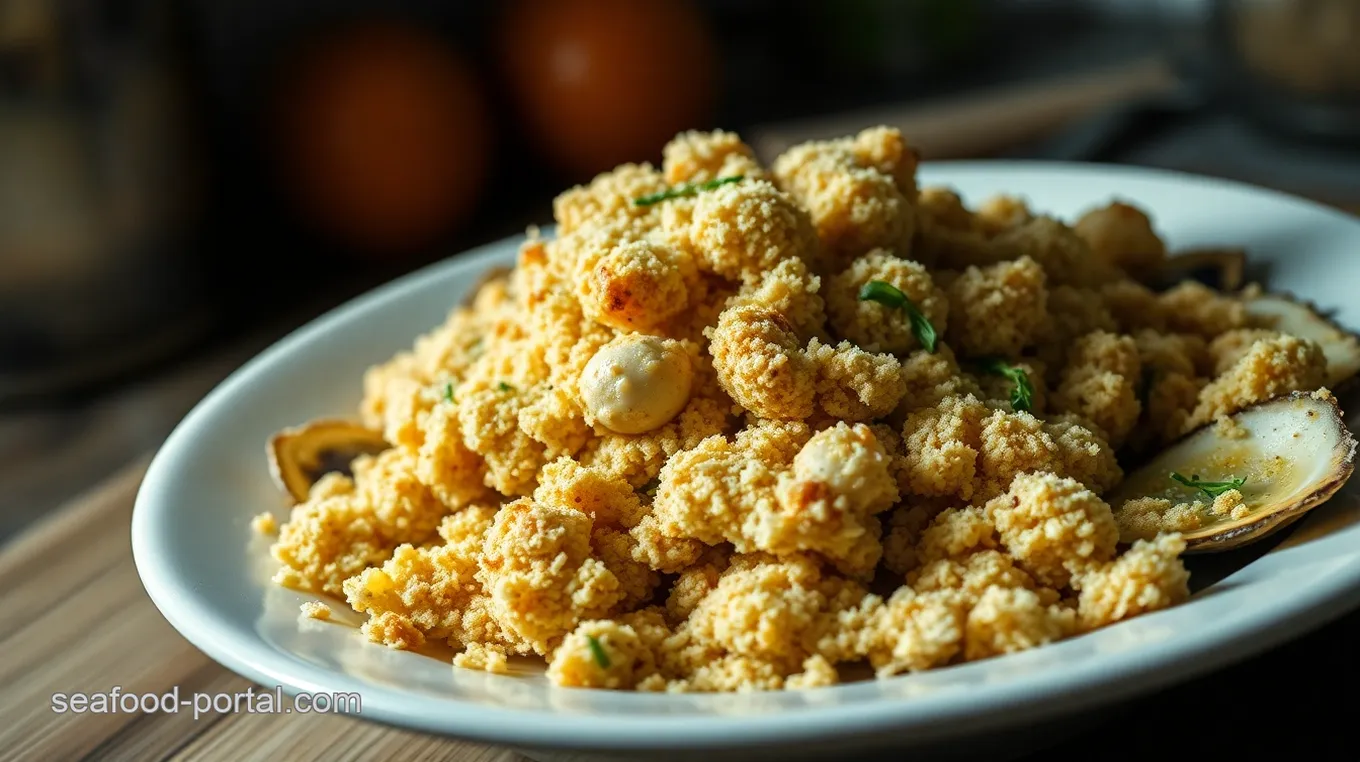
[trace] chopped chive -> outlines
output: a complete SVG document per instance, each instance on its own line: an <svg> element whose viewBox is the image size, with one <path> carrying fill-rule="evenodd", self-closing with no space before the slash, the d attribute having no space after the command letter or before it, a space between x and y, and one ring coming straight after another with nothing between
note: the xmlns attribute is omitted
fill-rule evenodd
<svg viewBox="0 0 1360 762"><path fill-rule="evenodd" d="M586 635L589 647L595 662L603 669L608 669L612 666L609 657L600 641L594 635Z"/></svg>
<svg viewBox="0 0 1360 762"><path fill-rule="evenodd" d="M736 175L716 179L697 184L683 183L667 190L639 197L634 200L634 204L638 206L646 206L655 204L665 200L682 197L693 196L700 192L714 189L722 185L741 181L744 176Z"/></svg>
<svg viewBox="0 0 1360 762"><path fill-rule="evenodd" d="M875 301L887 307L903 309L907 314L913 334L921 345L930 353L936 352L937 334L932 324L909 298L899 289L885 281L871 280L862 286L858 295L859 301Z"/></svg>
<svg viewBox="0 0 1360 762"><path fill-rule="evenodd" d="M451 403L455 401L454 394L454 387L452 383L446 383L443 394L445 400Z"/></svg>
<svg viewBox="0 0 1360 762"><path fill-rule="evenodd" d="M499 382L497 385L497 389L502 392L510 392L515 390L515 387L505 382Z"/></svg>
<svg viewBox="0 0 1360 762"><path fill-rule="evenodd" d="M1246 478L1235 478L1228 481L1214 482L1201 481L1199 475L1193 475L1188 479L1179 473L1171 472L1170 478L1186 486L1203 491L1208 496L1212 498L1231 490L1240 489L1246 482Z"/></svg>
<svg viewBox="0 0 1360 762"><path fill-rule="evenodd" d="M978 366L985 373L1010 379L1014 384L1011 390L1010 399L1013 409L1017 411L1031 411L1033 404L1034 389L1028 374L1024 369L1011 365L1001 358L985 358L977 362Z"/></svg>

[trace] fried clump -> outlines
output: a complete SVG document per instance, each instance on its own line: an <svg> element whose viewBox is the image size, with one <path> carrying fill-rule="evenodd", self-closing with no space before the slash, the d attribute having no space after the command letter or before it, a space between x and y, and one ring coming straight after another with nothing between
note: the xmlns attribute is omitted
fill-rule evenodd
<svg viewBox="0 0 1360 762"><path fill-rule="evenodd" d="M995 195L974 206L950 187L918 187L916 153L899 130L879 126L846 138L795 145L765 168L736 133L682 132L663 148L661 166L626 163L554 199L555 236L527 235L512 270L483 282L436 327L363 375L358 417L391 445L320 478L271 539L278 583L330 600L307 608L317 616L344 604L362 617L365 638L393 649L451 646L455 667L506 674L512 657L539 658L557 685L619 690L712 692L809 689L836 684L866 664L881 678L1029 650L1182 602L1189 594L1182 536L1215 521L1244 519L1249 508L1235 489L1208 503L1139 498L1112 509L1102 497L1123 478L1121 458L1144 456L1184 433L1281 394L1321 387L1327 360L1315 343L1251 325L1241 298L1188 281L1160 293L1148 287L1168 249L1146 212L1126 200L1091 209L1070 224L1032 208L1022 195ZM898 290L909 304L860 297L874 281Z"/></svg>

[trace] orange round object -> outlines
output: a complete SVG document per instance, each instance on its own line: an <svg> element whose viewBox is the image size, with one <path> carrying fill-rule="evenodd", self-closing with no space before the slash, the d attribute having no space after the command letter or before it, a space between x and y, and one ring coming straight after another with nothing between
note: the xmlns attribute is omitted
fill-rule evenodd
<svg viewBox="0 0 1360 762"><path fill-rule="evenodd" d="M519 0L504 17L499 53L508 83L531 136L550 160L576 175L588 176L626 162L659 158L661 146L679 131L703 126L713 105L716 73L716 49L698 10L682 0Z"/></svg>
<svg viewBox="0 0 1360 762"><path fill-rule="evenodd" d="M411 26L367 23L334 32L303 50L283 77L276 104L279 158L285 184L303 212L314 224L352 245L371 252L394 253L426 244L468 218L479 196L487 172L490 135L488 110L471 67L439 38Z"/></svg>

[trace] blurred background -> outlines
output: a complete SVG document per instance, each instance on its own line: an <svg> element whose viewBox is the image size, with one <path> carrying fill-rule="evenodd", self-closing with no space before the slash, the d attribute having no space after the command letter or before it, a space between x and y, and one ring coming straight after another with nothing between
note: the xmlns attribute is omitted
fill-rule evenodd
<svg viewBox="0 0 1360 762"><path fill-rule="evenodd" d="M767 159L794 141L844 134L880 122L900 126L930 160L986 156L1128 163L1175 168L1269 185L1350 209L1360 205L1360 2L1337 0L534 0L507 2L410 0L0 0L0 537L155 447L194 402L242 361L310 318L394 276L550 220L553 195L625 160L659 162L661 145L681 129L721 127L738 131Z"/></svg>

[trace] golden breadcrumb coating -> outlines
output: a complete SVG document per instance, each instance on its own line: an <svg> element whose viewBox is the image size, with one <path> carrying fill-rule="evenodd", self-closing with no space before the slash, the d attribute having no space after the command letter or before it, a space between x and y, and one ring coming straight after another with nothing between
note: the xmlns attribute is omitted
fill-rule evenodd
<svg viewBox="0 0 1360 762"><path fill-rule="evenodd" d="M1050 284L1092 287L1115 276L1118 271L1104 264L1094 256L1089 245L1071 228L1053 217L1039 215L999 232L994 239L994 245L1010 248L1018 255L1030 258L1042 267Z"/></svg>
<svg viewBox="0 0 1360 762"><path fill-rule="evenodd" d="M1067 354L1067 362L1051 401L1055 410L1078 415L1097 426L1109 444L1118 450L1138 422L1142 407L1138 396L1142 376L1141 361L1136 343L1131 336L1121 336L1096 330L1077 339Z"/></svg>
<svg viewBox="0 0 1360 762"><path fill-rule="evenodd" d="M592 520L586 513L570 508L541 504L526 498L502 506L486 535L476 579L485 587L492 619L511 636L528 644L535 654L545 655L582 620L602 617L626 596L626 591L604 562L593 555L591 545Z"/></svg>
<svg viewBox="0 0 1360 762"><path fill-rule="evenodd" d="M1190 420L1198 405L1201 392L1207 383L1206 379L1173 372L1153 375L1145 393L1145 430L1152 441L1164 444L1172 441L1191 428Z"/></svg>
<svg viewBox="0 0 1360 762"><path fill-rule="evenodd" d="M671 185L679 185L683 183L701 183L725 177L740 176L750 179L764 179L765 172L756 159L754 152L736 133L720 130L706 132L690 130L679 134L663 147L663 171L665 182Z"/></svg>
<svg viewBox="0 0 1360 762"><path fill-rule="evenodd" d="M367 640L397 649L451 648L453 667L510 673L510 657L539 657L555 686L682 693L812 689L861 677L865 664L882 678L1024 651L1185 601L1189 593L1182 535L1220 522L1251 518L1239 489L1205 500L1130 499L1113 512L1102 498L1124 478L1120 461L1137 464L1197 425L1216 424L1222 437L1243 435L1222 421L1250 404L1323 385L1327 361L1316 343L1254 326L1243 299L1188 281L1161 293L1149 288L1169 249L1145 211L1119 200L1068 221L1046 214L1019 195L996 195L974 206L952 187L917 187L918 155L898 129L877 126L846 138L797 144L766 169L736 133L683 131L664 147L662 165L623 164L555 197L551 238L529 229L510 272L491 272L432 328L362 374L358 419L389 446L319 478L285 521L263 512L250 527L271 537L276 582L333 602L304 604L302 613L323 619L341 600L362 617ZM921 347L905 310L858 298L870 280L900 289L938 332L934 352ZM1016 379L986 359L1024 371L1034 391L1027 410L1015 410ZM637 198L669 190L682 194L642 205Z"/></svg>
<svg viewBox="0 0 1360 762"><path fill-rule="evenodd" d="M252 518L251 527L254 532L261 535L275 535L278 531L278 523L276 517L271 513L266 511L259 514Z"/></svg>
<svg viewBox="0 0 1360 762"><path fill-rule="evenodd" d="M902 429L903 453L899 459L898 480L903 494L925 497L951 497L966 501L981 501L1006 491L1017 474L1045 471L1071 477L1094 490L1106 489L1122 477L1109 446L1100 435L1072 421L1043 422L1028 413L989 408L972 395L944 398L937 406L908 413Z"/></svg>
<svg viewBox="0 0 1360 762"><path fill-rule="evenodd" d="M913 333L907 310L859 298L860 289L869 281L883 281L899 289L932 324L939 335L944 335L948 327L949 304L943 291L936 287L925 267L918 263L896 257L887 250L877 249L855 260L851 266L830 279L827 295L827 308L832 326L838 334L868 351L902 354L921 346Z"/></svg>
<svg viewBox="0 0 1360 762"><path fill-rule="evenodd" d="M1018 475L1006 493L989 502L986 507L987 517L994 523L1001 542L1019 565L1044 584L1056 588L1066 587L1072 576L1112 559L1119 539L1118 528L1110 507L1076 480L1049 473L1036 472Z"/></svg>
<svg viewBox="0 0 1360 762"><path fill-rule="evenodd" d="M970 507L946 509L937 515L921 533L916 551L919 559L926 564L942 560L962 560L976 553L994 548L999 545L994 524L980 509Z"/></svg>
<svg viewBox="0 0 1360 762"><path fill-rule="evenodd" d="M1119 506L1115 515L1122 536L1130 536L1139 539L1153 540L1163 532L1187 533L1199 529L1205 525L1205 517L1202 512L1203 504L1197 501L1186 503L1175 503L1165 498L1145 497L1128 500Z"/></svg>
<svg viewBox="0 0 1360 762"><path fill-rule="evenodd" d="M1132 334L1144 330L1160 332L1165 330L1166 321L1157 293L1138 282L1125 277L1117 280L1104 283L1098 288L1105 307L1116 323L1121 332Z"/></svg>
<svg viewBox="0 0 1360 762"><path fill-rule="evenodd" d="M1032 590L1021 587L997 587L986 588L967 615L964 638L964 658L971 661L1025 650L1061 639L1076 632L1077 615L1075 611L1055 603L1045 603L1042 596Z"/></svg>
<svg viewBox="0 0 1360 762"><path fill-rule="evenodd" d="M945 397L971 395L982 397L979 380L968 374L962 372L953 351L944 343L938 345L935 354L921 349L911 353L902 361L902 373L906 383L906 390L898 409L901 418L910 411L937 406Z"/></svg>
<svg viewBox="0 0 1360 762"><path fill-rule="evenodd" d="M1327 361L1319 345L1309 340L1281 334L1278 338L1259 340L1233 365L1201 390L1198 405L1184 426L1187 431L1250 406L1293 391L1311 391L1322 386L1326 377Z"/></svg>
<svg viewBox="0 0 1360 762"><path fill-rule="evenodd" d="M961 355L971 357L994 355L1009 357L1018 356L1022 350L1036 342L1047 321L1047 302L1048 296L1045 271L1029 256L983 268L969 267L946 288L950 313L946 337L952 347Z"/></svg>
<svg viewBox="0 0 1360 762"><path fill-rule="evenodd" d="M1011 250L997 245L989 239L980 219L972 214L964 205L957 193L946 187L935 186L921 189L918 198L918 219L910 257L925 264L948 268L961 269L971 266L986 266L1015 257Z"/></svg>
<svg viewBox="0 0 1360 762"><path fill-rule="evenodd" d="M975 604L983 594L991 588L1022 589L1036 592L1045 603L1057 602L1061 596L1057 591L1038 585L1030 575L1016 565L1012 557L999 550L988 549L971 553L958 558L940 558L925 564L907 575L907 583L918 592L953 591L963 594L970 603Z"/></svg>
<svg viewBox="0 0 1360 762"><path fill-rule="evenodd" d="M1225 332L1217 336L1207 344L1207 350L1212 366L1211 375L1216 377L1225 373L1250 351L1257 341L1280 338L1283 334L1273 330L1258 328L1237 328Z"/></svg>
<svg viewBox="0 0 1360 762"><path fill-rule="evenodd" d="M606 432L591 441L576 455L582 464L599 468L626 481L635 487L640 487L658 475L666 459L684 449L692 448L708 436L725 432L728 425L728 412L732 402L703 397L693 397L677 417L661 427L642 434L625 434Z"/></svg>
<svg viewBox="0 0 1360 762"><path fill-rule="evenodd" d="M547 673L550 680L561 686L615 689L631 689L644 677L655 672L654 655L631 626L614 620L588 620L580 623L563 641L551 655Z"/></svg>
<svg viewBox="0 0 1360 762"><path fill-rule="evenodd" d="M1068 364L1062 373L1066 375L1084 370L1099 370L1134 379L1141 373L1141 357L1135 340L1130 336L1101 331L1094 331L1078 338L1069 351L1067 358Z"/></svg>
<svg viewBox="0 0 1360 762"><path fill-rule="evenodd" d="M1179 556L1186 545L1178 534L1164 534L1151 541L1138 539L1129 550L1113 561L1086 572L1074 581L1080 588L1078 612L1081 628L1091 630L1142 614L1183 603L1189 597L1188 574Z"/></svg>
<svg viewBox="0 0 1360 762"><path fill-rule="evenodd" d="M1033 351L1044 364L1049 374L1049 382L1055 386L1059 381L1061 371L1066 363L1066 355L1077 338L1094 331L1118 332L1118 326L1098 290L1065 285L1051 286L1048 293L1048 313L1045 326Z"/></svg>
<svg viewBox="0 0 1360 762"><path fill-rule="evenodd" d="M811 273L804 261L796 258L782 260L770 270L756 284L744 285L736 295L728 300L727 306L746 304L767 308L782 314L789 322L794 332L803 340L813 338L826 339L826 309L822 294L821 277Z"/></svg>
<svg viewBox="0 0 1360 762"><path fill-rule="evenodd" d="M688 251L673 246L646 241L634 241L615 247L576 277L577 296L587 317L620 330L645 330L659 325L688 308L691 286L697 278L697 269Z"/></svg>
<svg viewBox="0 0 1360 762"><path fill-rule="evenodd" d="M560 235L569 234L589 223L604 220L616 220L645 230L659 225L659 211L656 205L638 206L633 203L634 198L666 190L666 180L650 163L622 165L614 170L597 175L589 184L576 186L558 195L553 201L553 213Z"/></svg>
<svg viewBox="0 0 1360 762"><path fill-rule="evenodd" d="M961 653L969 608L967 598L955 591L935 591L918 593L905 586L896 591L875 618L871 649L867 655L879 678L901 673L921 671L946 665Z"/></svg>
<svg viewBox="0 0 1360 762"><path fill-rule="evenodd" d="M496 644L471 643L466 645L465 650L455 655L452 661L453 665L461 668L487 672L494 674L505 674L509 672L506 648Z"/></svg>
<svg viewBox="0 0 1360 762"><path fill-rule="evenodd" d="M710 336L714 368L723 389L739 404L765 418L803 419L812 414L815 394L816 366L804 351L788 320L781 313L765 308L747 305L738 305L723 311Z"/></svg>
<svg viewBox="0 0 1360 762"><path fill-rule="evenodd" d="M307 601L300 605L300 618L321 621L328 621L331 619L333 612L329 605L321 601Z"/></svg>
<svg viewBox="0 0 1360 762"><path fill-rule="evenodd" d="M447 506L455 508L487 495L490 491L483 481L484 463L482 458L466 446L462 437L456 407L452 399L437 404L425 415L421 429L423 433L422 442L417 453L415 475L431 492L438 499Z"/></svg>
<svg viewBox="0 0 1360 762"><path fill-rule="evenodd" d="M748 426L736 433L734 446L757 460L776 470L791 467L795 458L815 432L803 421L783 421L753 418Z"/></svg>
<svg viewBox="0 0 1360 762"><path fill-rule="evenodd" d="M1248 323L1244 304L1231 297L1223 295L1195 281L1186 281L1158 295L1168 329L1173 332L1197 334L1206 339L1211 339L1231 329L1242 327Z"/></svg>
<svg viewBox="0 0 1360 762"><path fill-rule="evenodd" d="M729 542L740 552L766 551L778 554L815 550L853 574L869 574L881 556L881 528L874 515L889 509L898 497L887 454L867 426L841 423L811 436L794 457L790 468L759 460L723 437L712 437L672 458L662 470L652 513L661 534L711 544Z"/></svg>
<svg viewBox="0 0 1360 762"><path fill-rule="evenodd" d="M918 548L923 530L930 522L935 514L935 505L922 502L912 507L901 506L895 509L889 514L882 542L882 565L886 570L903 578L916 568L920 562Z"/></svg>
<svg viewBox="0 0 1360 762"><path fill-rule="evenodd" d="M816 393L818 405L826 415L848 421L866 421L884 417L896 408L906 391L906 382L900 362L892 354L872 354L845 340L836 346L824 344L813 338L805 351L816 368Z"/></svg>
<svg viewBox="0 0 1360 762"><path fill-rule="evenodd" d="M281 566L273 579L279 584L310 592L340 594L345 579L383 561L402 542L422 542L431 537L447 510L415 477L410 455L396 447L374 456L360 456L352 465L354 479L335 474L326 475L314 485L307 501L295 506L270 550Z"/></svg>
<svg viewBox="0 0 1360 762"><path fill-rule="evenodd" d="M978 228L991 238L1007 230L1018 227L1030 221L1034 215L1024 198L1005 194L998 194L985 199L978 207L975 218Z"/></svg>
<svg viewBox="0 0 1360 762"><path fill-rule="evenodd" d="M727 278L752 283L758 282L767 271L786 258L811 259L815 257L817 243L808 214L768 181L753 181L728 184L698 195L689 228L689 238L693 243L700 268Z"/></svg>
<svg viewBox="0 0 1360 762"><path fill-rule="evenodd" d="M1122 201L1115 201L1106 206L1090 210L1082 215L1075 224L1074 230L1089 246L1092 252L1106 264L1134 274L1152 273L1162 266L1166 258L1166 246L1154 230L1150 219L1142 209Z"/></svg>
<svg viewBox="0 0 1360 762"><path fill-rule="evenodd" d="M1134 337L1142 365L1157 373L1176 373L1193 377L1210 368L1211 362L1207 344L1201 336L1191 334L1160 333L1150 330L1142 330L1135 333Z"/></svg>
<svg viewBox="0 0 1360 762"><path fill-rule="evenodd" d="M839 272L855 258L877 248L887 248L903 256L908 254L916 223L914 183L904 191L899 179L915 168L915 155L903 150L894 165L890 150L879 150L869 145L872 141L900 140L901 136L888 128L864 136L863 144L857 139L807 142L790 148L775 160L772 169L775 182L809 212L822 246L820 261L825 271Z"/></svg>

